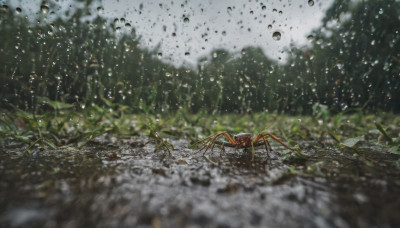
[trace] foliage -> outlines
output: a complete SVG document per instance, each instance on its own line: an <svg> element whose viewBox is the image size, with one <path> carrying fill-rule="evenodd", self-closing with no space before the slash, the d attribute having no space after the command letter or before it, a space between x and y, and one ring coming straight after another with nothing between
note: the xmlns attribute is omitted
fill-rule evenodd
<svg viewBox="0 0 400 228"><path fill-rule="evenodd" d="M400 47L399 17L400 3L396 1L342 1L336 0L327 12L322 28L315 31L311 47L299 49L294 47L288 51L290 57L287 63L282 66L268 59L260 48L250 47L244 49L239 53L230 53L225 50L216 50L198 63L197 69L178 68L160 61L157 57L157 50L147 50L140 46L140 37L136 36L134 29L129 33L115 34L115 24L99 17L89 21L86 16L90 2L82 9L78 9L71 15L48 22L44 13L38 13L39 23L33 24L7 8L0 9L0 83L0 107L10 109L12 103L20 109L36 113L44 111L66 109L72 107L111 107L110 103L126 106L134 113L153 113L174 112L183 108L191 113L205 112L212 113L231 113L274 112L296 114L311 114L315 105L324 105L332 113L361 108L363 112L370 110L400 111L400 55L397 51ZM57 102L64 103L67 107L54 107Z"/></svg>
<svg viewBox="0 0 400 228"><path fill-rule="evenodd" d="M131 110L122 105L118 105L112 109L96 106L78 110L73 109L60 111L56 113L51 111L38 115L34 115L16 108L13 112L2 110L4 116L0 121L0 135L2 139L11 142L19 141L27 146L28 153L35 146L44 147L52 149L62 147L81 147L89 143L102 143L117 146L131 143L132 139L137 138L142 141L155 141L158 149L163 149L173 155L174 145L168 140L185 138L192 144L206 140L208 136L221 131L227 131L232 135L243 132L255 134L261 133L271 133L277 136L290 146L295 148L294 153L287 154L287 156L295 155L299 158L305 158L300 149L304 149L306 142L313 141L326 145L356 149L359 144L371 141L388 147L390 153L399 153L400 137L398 137L400 120L396 115L382 113L378 116L374 115L365 115L358 113L333 115L326 118L307 116L291 116L274 113L234 114L222 114L210 116L206 113L200 114L192 114L182 108L174 114L160 114L152 115L132 114Z"/></svg>
<svg viewBox="0 0 400 228"><path fill-rule="evenodd" d="M348 1L336 0L328 11L324 20L324 28L315 31L311 49L300 50L295 48L292 51L293 56L286 67L287 79L294 84L294 95L300 97L291 103L292 108L287 109L293 109L308 101L325 105L332 111L336 112L354 108L360 108L372 110L380 109L398 112L400 111L400 55L398 51L400 47L400 20L398 16L400 12L400 3L394 0L386 1Z"/></svg>

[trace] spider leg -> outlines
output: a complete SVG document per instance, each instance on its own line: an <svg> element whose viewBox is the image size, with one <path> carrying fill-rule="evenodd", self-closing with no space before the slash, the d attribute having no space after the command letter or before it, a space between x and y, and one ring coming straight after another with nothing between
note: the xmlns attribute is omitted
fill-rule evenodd
<svg viewBox="0 0 400 228"><path fill-rule="evenodd" d="M214 144L215 140L221 136L225 136L229 141L230 143L235 144L236 144L235 142L230 135L226 132L220 132L214 135L214 136L211 141L199 150L199 151L203 150L205 147L205 150L203 154L203 156L205 155L209 148L210 149Z"/></svg>
<svg viewBox="0 0 400 228"><path fill-rule="evenodd" d="M268 136L270 137L281 144L288 149L292 151L293 151L295 150L285 144L284 142L283 144L283 141L275 136L269 133L262 135L265 136L263 137Z"/></svg>
<svg viewBox="0 0 400 228"><path fill-rule="evenodd" d="M218 141L214 141L214 144L221 145L221 146L224 145L224 147L230 147L234 148L238 145L234 144L230 143L231 142Z"/></svg>
<svg viewBox="0 0 400 228"><path fill-rule="evenodd" d="M211 135L207 137L200 140L199 140L192 145L191 147L195 147L196 145L201 144L201 147L196 153L201 151L202 150L206 147L207 147L208 143L213 136L214 138L214 135Z"/></svg>
<svg viewBox="0 0 400 228"><path fill-rule="evenodd" d="M222 159L222 155L225 150L224 145L224 143L222 143L222 146L220 152L220 159Z"/></svg>
<svg viewBox="0 0 400 228"><path fill-rule="evenodd" d="M215 144L216 143L213 143L210 149L211 149L211 153L213 151Z"/></svg>
<svg viewBox="0 0 400 228"><path fill-rule="evenodd" d="M270 157L269 154L270 151L272 151L272 149L268 141L262 133L260 133L253 142L252 145L257 143L260 139L263 139L263 143L265 146L265 148L267 152L267 156Z"/></svg>
<svg viewBox="0 0 400 228"><path fill-rule="evenodd" d="M204 143L203 146L197 151L199 152L205 149L206 149L204 153L203 154L204 157L205 152L209 149L212 144L213 146L213 142L221 135L221 133L217 133L217 134L209 136L204 139L200 140L200 142L202 141L206 141L211 138L213 138L209 141Z"/></svg>

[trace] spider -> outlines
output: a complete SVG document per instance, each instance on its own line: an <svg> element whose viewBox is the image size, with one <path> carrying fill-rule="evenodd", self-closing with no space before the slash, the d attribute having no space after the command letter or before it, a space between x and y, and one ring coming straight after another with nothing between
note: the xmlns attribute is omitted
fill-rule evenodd
<svg viewBox="0 0 400 228"><path fill-rule="evenodd" d="M269 137L280 143L288 149L292 151L295 150L284 144L282 140L275 136L269 133L263 134L262 133L258 134L256 138L253 141L253 137L251 133L240 133L232 137L226 132L219 132L204 139L198 142L206 141L211 138L211 140L205 143L203 147L199 151L204 150L203 156L206 154L207 150L214 147L214 144L221 145L223 149L224 146L231 147L237 149L243 148L245 150L252 147L252 160L254 160L254 152L253 148L260 146L265 145L267 153L268 158L269 156L269 151L273 151L269 143L266 138ZM229 142L217 141L217 139L222 136L225 136Z"/></svg>

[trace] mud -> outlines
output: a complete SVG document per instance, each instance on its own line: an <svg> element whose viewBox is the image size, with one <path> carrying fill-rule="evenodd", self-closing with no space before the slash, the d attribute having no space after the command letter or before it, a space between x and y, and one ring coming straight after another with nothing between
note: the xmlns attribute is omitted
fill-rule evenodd
<svg viewBox="0 0 400 228"><path fill-rule="evenodd" d="M271 144L274 149L269 159L262 148L255 150L255 161L251 161L251 153L227 149L221 156L217 148L205 157L188 147L186 140L170 141L175 147L170 157L166 151L155 151L156 145L139 140L117 146L98 144L89 144L82 149L34 150L32 156L22 156L25 146L11 143L0 148L0 227L189 227L400 227L400 179L399 156L388 153L386 148L372 143L364 143L356 152L352 149L340 149L334 146L313 142L302 142L303 153L310 157L306 160L295 157L282 160L288 150L278 144Z"/></svg>

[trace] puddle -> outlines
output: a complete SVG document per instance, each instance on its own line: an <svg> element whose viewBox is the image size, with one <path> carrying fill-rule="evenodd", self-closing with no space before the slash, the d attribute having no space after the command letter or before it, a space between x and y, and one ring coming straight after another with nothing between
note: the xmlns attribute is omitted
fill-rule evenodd
<svg viewBox="0 0 400 228"><path fill-rule="evenodd" d="M117 148L98 145L90 145L80 150L35 151L32 156L18 157L23 150L15 146L1 148L0 175L0 227L80 227L84 226L113 227L295 227L400 227L400 219L397 213L400 209L400 171L398 162L399 156L387 153L383 147L367 145L359 150L360 156L354 157L352 151L323 147L318 143L304 142L305 145L315 145L305 152L311 158L307 160L294 159L282 162L278 159L287 152L285 148L275 145L270 159L262 149L256 150L255 161L251 162L251 153L227 149L221 158L217 149L206 155L208 159L203 158L202 154L188 148L185 140L173 141L175 147L172 158L164 151L154 152L155 146L151 144L136 146L127 144Z"/></svg>

